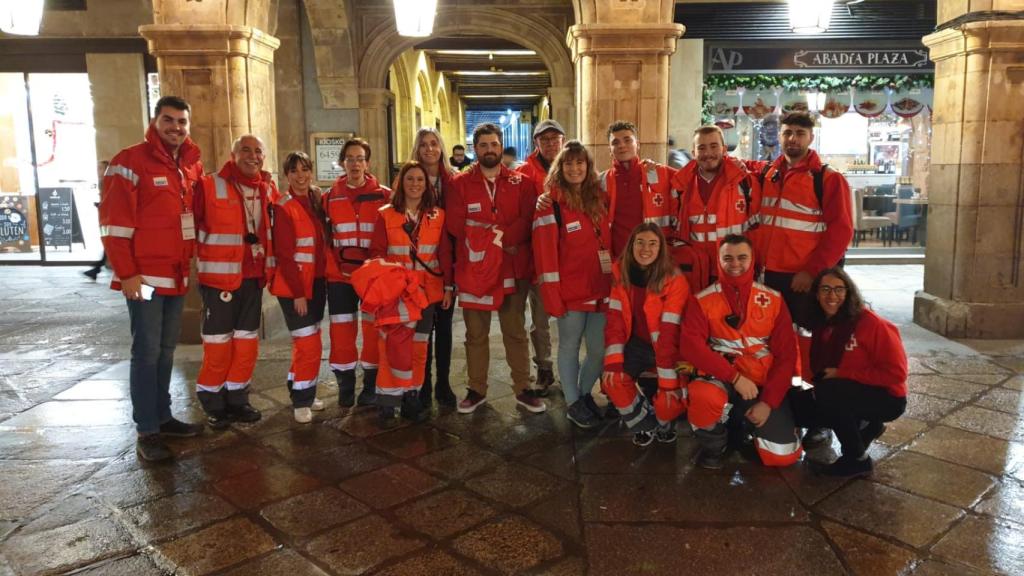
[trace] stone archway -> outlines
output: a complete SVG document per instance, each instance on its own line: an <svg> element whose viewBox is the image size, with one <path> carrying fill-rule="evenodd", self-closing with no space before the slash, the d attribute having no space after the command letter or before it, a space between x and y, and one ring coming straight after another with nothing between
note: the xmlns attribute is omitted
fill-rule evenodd
<svg viewBox="0 0 1024 576"><path fill-rule="evenodd" d="M359 84L356 70L354 44L352 34L352 23L349 17L347 0L303 0L313 42L314 58L318 83L324 109L359 108Z"/></svg>
<svg viewBox="0 0 1024 576"><path fill-rule="evenodd" d="M442 36L470 32L483 33L517 43L537 52L550 72L552 85L549 91L553 117L561 121L571 135L576 133L576 111L574 98L575 74L569 52L563 42L565 34L545 19L532 14L508 10L501 8L460 5L439 7L435 19L434 36ZM361 105L361 131L367 138L382 139L384 135L371 132L385 125L386 109L376 104L385 88L389 67L405 52L422 40L399 36L392 20L385 20L372 29L363 31L368 40L360 54L358 76Z"/></svg>

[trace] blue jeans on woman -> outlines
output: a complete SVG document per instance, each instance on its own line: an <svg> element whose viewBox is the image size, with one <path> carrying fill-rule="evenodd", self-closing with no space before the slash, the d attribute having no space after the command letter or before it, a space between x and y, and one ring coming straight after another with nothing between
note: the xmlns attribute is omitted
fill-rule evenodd
<svg viewBox="0 0 1024 576"><path fill-rule="evenodd" d="M169 386L173 365L173 357L179 336L185 297L154 294L151 300L127 300L132 339L130 370L130 392L133 410L133 419L140 434L158 433L161 424L168 422L171 418Z"/></svg>
<svg viewBox="0 0 1024 576"><path fill-rule="evenodd" d="M601 312L568 311L564 316L557 318L558 334L558 344L557 367L566 405L571 406L582 397L589 395L594 385L600 377L603 370L605 314ZM586 346L586 355L581 368L580 357L581 343L585 340Z"/></svg>

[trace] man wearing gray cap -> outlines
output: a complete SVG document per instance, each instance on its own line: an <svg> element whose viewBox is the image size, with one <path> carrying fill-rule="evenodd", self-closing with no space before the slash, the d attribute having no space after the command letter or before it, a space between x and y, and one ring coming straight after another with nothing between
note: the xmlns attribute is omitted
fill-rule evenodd
<svg viewBox="0 0 1024 576"><path fill-rule="evenodd" d="M538 123L533 132L534 150L527 158L526 162L516 170L534 182L538 195L545 192L544 183L551 165L561 150L564 143L565 131L558 122L550 119ZM535 353L533 361L537 368L537 379L534 393L540 396L547 396L549 387L554 383L554 375L551 358L551 349L549 317L545 310L536 285L532 285L529 294L529 301L532 317L532 324L530 334Z"/></svg>

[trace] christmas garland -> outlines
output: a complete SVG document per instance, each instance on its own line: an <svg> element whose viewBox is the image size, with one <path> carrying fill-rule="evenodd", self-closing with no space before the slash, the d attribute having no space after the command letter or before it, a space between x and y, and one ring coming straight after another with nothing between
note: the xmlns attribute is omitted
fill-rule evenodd
<svg viewBox="0 0 1024 576"><path fill-rule="evenodd" d="M714 90L732 90L742 87L751 90L765 90L778 87L785 91L806 91L831 92L848 90L852 88L875 91L886 89L899 90L913 88L930 88L934 86L934 75L889 75L885 76L863 75L833 76L803 75L769 75L765 74L749 75L718 74L705 76L704 83L702 109L703 122L710 123L713 119L714 102L713 97Z"/></svg>

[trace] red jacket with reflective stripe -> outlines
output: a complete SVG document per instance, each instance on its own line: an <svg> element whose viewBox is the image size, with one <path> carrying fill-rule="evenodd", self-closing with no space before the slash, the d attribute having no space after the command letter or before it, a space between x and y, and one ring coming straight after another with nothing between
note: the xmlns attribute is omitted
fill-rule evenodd
<svg viewBox="0 0 1024 576"><path fill-rule="evenodd" d="M348 188L346 176L341 176L332 187L329 193L323 196L324 210L333 235L328 248L331 255L327 260L327 277L329 282L350 282L351 273L360 266L362 261L366 259L375 228L379 209L390 201L391 190L379 184L374 175L366 174L364 185L358 188ZM348 262L344 260L351 260L359 262Z"/></svg>
<svg viewBox="0 0 1024 576"><path fill-rule="evenodd" d="M407 221L405 214L398 213L390 203L379 210L379 217L370 249L370 258L382 258L388 261L401 264L408 270L414 271L420 275L420 284L424 287L429 303L440 302L443 298L444 286L452 286L452 271L451 246L445 226L445 212L439 208L433 208L428 213L420 215L420 222L414 234L416 241L415 245L403 227ZM442 275L436 276L425 269L424 264L432 271ZM412 257L414 248L418 260Z"/></svg>
<svg viewBox="0 0 1024 576"><path fill-rule="evenodd" d="M760 398L775 410L781 404L790 386L795 364L797 346L790 316L780 293L756 282L751 287L742 322L738 328L731 327L725 318L734 312L724 294L722 284L715 283L696 296L696 306L688 306L680 350L684 359L692 363L696 369L719 380L731 382L738 372L750 379L762 389Z"/></svg>
<svg viewBox="0 0 1024 576"><path fill-rule="evenodd" d="M617 173L620 168L616 165L602 173L599 178L603 190L607 192L609 199L609 213L614 218L617 202L642 202L643 222L654 222L660 225L666 238L672 237L678 211L678 196L671 183L675 170L665 165L655 164L642 172L640 198L630 198L617 189ZM639 163L639 158L633 161ZM619 253L612 256L618 257Z"/></svg>
<svg viewBox="0 0 1024 576"><path fill-rule="evenodd" d="M843 257L853 235L851 212L851 194L845 176L833 170L825 169L823 177L822 202L818 202L813 183L813 173L822 171L822 164L816 152L811 149L805 159L795 166L785 168L786 156L780 156L771 166L765 176L759 203L755 208L759 225L750 235L754 245L754 251L768 271L791 273L805 271L813 277L822 270L835 266Z"/></svg>
<svg viewBox="0 0 1024 576"><path fill-rule="evenodd" d="M897 327L866 307L862 312L853 334L847 344L837 370L836 377L854 380L864 385L882 387L891 395L897 397L906 397L908 367L906 353ZM814 338L821 338L821 331L815 331Z"/></svg>
<svg viewBox="0 0 1024 576"><path fill-rule="evenodd" d="M283 194L273 202L273 228L276 232L282 221L287 221L292 232L287 241L292 244L286 248L283 244L284 238L276 238L274 244L276 263L272 279L269 284L269 290L272 295L287 298L313 298L313 282L316 274L317 264L318 244L323 242L319 232L319 223L314 221L297 199L290 194ZM285 274L281 273L286 265L290 271L293 266L297 268L301 290L297 290L291 286Z"/></svg>
<svg viewBox="0 0 1024 576"><path fill-rule="evenodd" d="M741 187L741 183L746 182L750 189L751 201L755 202L760 193L760 187L755 177L734 163L731 158L725 156L722 161L720 172L714 182L714 188L706 205L701 197L699 187L699 167L696 161L691 162L677 172L672 181L673 188L678 191L680 208L675 236L692 244L706 253L711 263L718 262L718 240L729 234L742 234L748 229L750 216L753 212Z"/></svg>
<svg viewBox="0 0 1024 576"><path fill-rule="evenodd" d="M429 305L420 282L420 275L397 264L378 259L370 259L353 273L351 284L361 300L361 309L374 316L374 325L383 328L394 325L416 323L422 316L422 309Z"/></svg>
<svg viewBox="0 0 1024 576"><path fill-rule="evenodd" d="M181 214L191 211L194 186L203 175L199 148L188 137L181 146L176 160L168 154L155 129L151 125L144 141L121 151L112 159L103 179L103 195L99 210L102 241L114 273L111 289L121 290L119 279L142 275L144 283L154 287L159 295L181 295L187 293L190 263L194 250L194 240L183 240Z"/></svg>
<svg viewBox="0 0 1024 576"><path fill-rule="evenodd" d="M648 289L643 307L648 326L659 328L650 332L650 337L655 353L659 387L665 389L678 389L678 376L675 369L676 362L679 358L679 339L682 317L690 292L686 279L678 272L666 280L660 294ZM613 268L613 278L606 319L606 325L604 334L606 347L604 363L605 371L622 371L625 345L633 331L633 320L631 288L620 283L620 267L617 263Z"/></svg>
<svg viewBox="0 0 1024 576"><path fill-rule="evenodd" d="M536 280L545 309L551 316L561 317L568 311L581 311L590 312L604 310L610 290L611 275L602 272L599 256L599 250L610 250L611 232L609 215L595 223L587 214L570 209L559 189L551 189L552 200L560 207L561 225L555 220L554 205L535 213L532 236L532 242L536 274Z"/></svg>
<svg viewBox="0 0 1024 576"><path fill-rule="evenodd" d="M448 231L456 240L455 277L460 294L459 303L466 308L498 310L505 294L515 292L515 280L532 278L532 258L530 250L530 229L537 195L532 181L502 166L495 182L495 200L493 204L488 193L486 181L477 163L467 171L455 177L448 197L446 210ZM483 277L474 270L479 265L480 257L471 257L470 243L475 244L473 252L479 252L483 246L489 245L498 231L501 237L502 257L500 273L495 281L488 274ZM497 253L489 249L487 258L495 258Z"/></svg>
<svg viewBox="0 0 1024 576"><path fill-rule="evenodd" d="M516 168L516 171L522 174L533 182L537 195L544 193L544 187L548 172L541 163L539 149L530 154L522 165Z"/></svg>
<svg viewBox="0 0 1024 576"><path fill-rule="evenodd" d="M262 172L262 184L255 189L260 201L260 218L255 232L263 249L262 256L254 257L250 244L245 242L250 216L243 201L244 193L242 184L228 178L230 159L219 173L206 176L201 180L201 189L197 194L195 201L197 233L197 270L199 283L205 286L230 291L237 289L245 278L258 278L262 284L273 275L274 262L270 228L269 207L271 199L280 195L269 172Z"/></svg>

